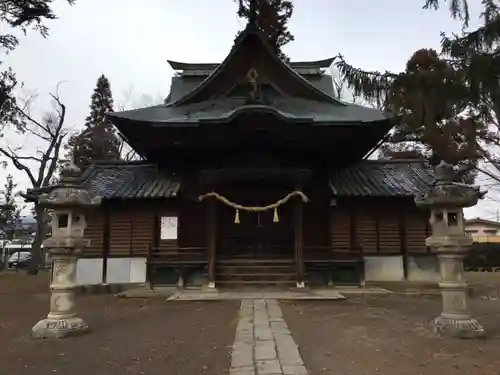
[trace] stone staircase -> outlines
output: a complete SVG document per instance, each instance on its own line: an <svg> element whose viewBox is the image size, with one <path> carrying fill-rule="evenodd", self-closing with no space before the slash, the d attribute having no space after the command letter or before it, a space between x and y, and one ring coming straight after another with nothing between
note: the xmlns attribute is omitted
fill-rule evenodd
<svg viewBox="0 0 500 375"><path fill-rule="evenodd" d="M296 270L294 260L290 259L233 259L229 260L219 260L216 269L216 283L218 287L262 287L264 286L289 288L296 285Z"/></svg>

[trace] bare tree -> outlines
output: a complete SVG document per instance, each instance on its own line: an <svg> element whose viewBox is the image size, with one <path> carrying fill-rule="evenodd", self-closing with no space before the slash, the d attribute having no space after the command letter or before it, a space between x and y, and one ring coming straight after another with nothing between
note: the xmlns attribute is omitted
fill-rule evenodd
<svg viewBox="0 0 500 375"><path fill-rule="evenodd" d="M36 189L50 186L57 169L62 142L67 135L67 130L64 125L66 117L66 107L60 99L56 90L56 94L50 94L53 100L54 109L44 114L40 120L31 115L29 103L26 108L16 107L16 109L26 121L25 133L27 137L32 137L31 141L38 145L31 154L22 145L14 146L9 144L0 147L0 155L4 156L17 169L25 173L29 180L32 188ZM34 209L37 228L34 242L32 246L32 263L28 273L36 274L39 266L42 261L41 245L46 233L46 211L35 203ZM27 102L32 102L33 98L29 98Z"/></svg>
<svg viewBox="0 0 500 375"><path fill-rule="evenodd" d="M156 105L163 104L164 100L162 96L159 94L155 96L144 94L138 97L134 93L134 89L132 85L131 85L124 91L122 99L117 106L119 111L124 111ZM140 156L130 147L120 134L121 141L120 150L121 160L128 161L136 160L140 160Z"/></svg>

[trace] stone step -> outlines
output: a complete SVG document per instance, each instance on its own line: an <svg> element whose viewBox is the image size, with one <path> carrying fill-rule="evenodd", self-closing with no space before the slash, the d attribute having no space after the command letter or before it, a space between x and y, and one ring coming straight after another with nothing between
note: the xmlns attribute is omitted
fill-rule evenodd
<svg viewBox="0 0 500 375"><path fill-rule="evenodd" d="M243 258L241 259L218 259L217 262L218 265L261 265L265 264L278 265L294 265L295 263L294 259L271 258Z"/></svg>
<svg viewBox="0 0 500 375"><path fill-rule="evenodd" d="M274 274L296 274L296 269L294 265L271 265L265 264L267 265L220 265L216 267L216 273L225 274L267 274L265 273Z"/></svg>
<svg viewBox="0 0 500 375"><path fill-rule="evenodd" d="M236 274L220 273L216 273L216 280L221 281L267 281L271 282L282 281L292 281L297 279L295 273L252 273L248 274L242 273Z"/></svg>
<svg viewBox="0 0 500 375"><path fill-rule="evenodd" d="M229 280L222 281L216 281L217 288L221 287L225 288L256 287L260 288L265 287L274 287L278 288L289 287L293 287L297 284L295 280L279 281L255 280L251 281Z"/></svg>

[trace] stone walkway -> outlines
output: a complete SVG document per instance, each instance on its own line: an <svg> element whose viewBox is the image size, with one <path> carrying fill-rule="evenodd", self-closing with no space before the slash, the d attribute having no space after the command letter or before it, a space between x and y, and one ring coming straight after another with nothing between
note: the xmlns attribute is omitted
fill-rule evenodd
<svg viewBox="0 0 500 375"><path fill-rule="evenodd" d="M304 375L308 374L296 345L284 319L277 300L273 299L244 299L241 303L239 318L235 340L233 346L230 375Z"/></svg>

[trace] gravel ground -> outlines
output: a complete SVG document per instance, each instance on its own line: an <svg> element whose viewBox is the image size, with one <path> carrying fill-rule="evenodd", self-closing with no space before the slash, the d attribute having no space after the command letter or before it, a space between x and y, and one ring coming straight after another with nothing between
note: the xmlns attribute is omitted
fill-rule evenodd
<svg viewBox="0 0 500 375"><path fill-rule="evenodd" d="M194 375L198 374L219 375L227 373L230 365L230 352L235 333L239 301L217 302L167 302L157 299L119 299L110 295L80 296L78 300L78 311L93 329L90 334L58 341L33 339L30 335L31 327L48 312L47 275L31 276L0 275L0 374L75 375L123 375L127 374L166 375Z"/></svg>
<svg viewBox="0 0 500 375"><path fill-rule="evenodd" d="M498 375L500 371L500 300L482 300L475 296L472 305L474 315L486 326L488 337L484 340L472 340L446 339L437 337L428 330L428 322L440 312L440 297L433 297L389 295L390 296L369 296L357 298L350 298L346 301L290 302L281 302L285 319L299 347L306 366L312 374L333 375L362 375L373 374L396 375Z"/></svg>

